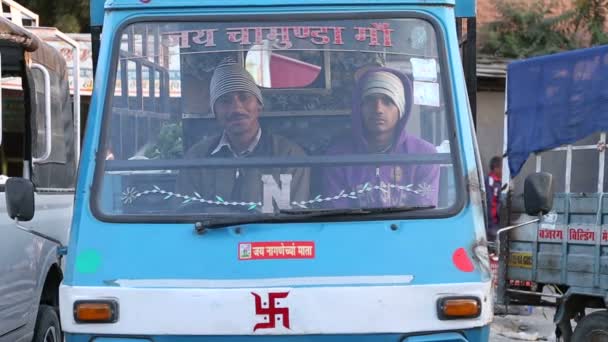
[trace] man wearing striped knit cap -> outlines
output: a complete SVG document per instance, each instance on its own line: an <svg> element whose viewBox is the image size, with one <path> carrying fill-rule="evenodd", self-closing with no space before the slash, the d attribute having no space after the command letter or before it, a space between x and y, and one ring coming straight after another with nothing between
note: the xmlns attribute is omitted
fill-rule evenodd
<svg viewBox="0 0 608 342"><path fill-rule="evenodd" d="M259 118L263 105L262 93L252 77L241 65L229 63L217 67L210 81L210 101L211 109L223 130L218 136L198 142L186 154L186 158L202 158L291 157L304 156L305 153L301 147L284 137L273 134L262 128L259 123ZM310 170L305 168L242 168L216 169L206 168L181 170L177 183L177 191L184 195L190 195L196 192L204 198L214 200L218 198L231 202L263 202L264 186L268 187L270 183L289 187L290 198L282 198L283 203L273 205L283 208L289 207L291 202L307 200L309 196ZM288 184L282 183L290 177L292 181ZM274 178L274 182L268 180L269 174ZM250 206L240 206L247 211ZM226 206L221 206L220 211L225 210Z"/></svg>

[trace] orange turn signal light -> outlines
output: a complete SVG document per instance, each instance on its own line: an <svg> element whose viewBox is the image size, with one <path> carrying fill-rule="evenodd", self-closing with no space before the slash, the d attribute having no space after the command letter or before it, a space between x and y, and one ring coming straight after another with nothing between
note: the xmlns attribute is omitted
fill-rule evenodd
<svg viewBox="0 0 608 342"><path fill-rule="evenodd" d="M481 301L475 297L448 297L439 299L438 304L438 310L439 318L443 320L474 318L478 317L481 313Z"/></svg>
<svg viewBox="0 0 608 342"><path fill-rule="evenodd" d="M114 301L110 300L106 301L104 300L98 301L78 301L74 303L74 318L77 323L113 323L117 321L118 315L118 304Z"/></svg>

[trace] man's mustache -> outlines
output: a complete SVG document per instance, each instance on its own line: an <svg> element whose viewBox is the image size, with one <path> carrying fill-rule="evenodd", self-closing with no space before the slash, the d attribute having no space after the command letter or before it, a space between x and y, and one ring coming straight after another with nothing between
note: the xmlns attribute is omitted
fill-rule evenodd
<svg viewBox="0 0 608 342"><path fill-rule="evenodd" d="M244 112L231 112L227 117L227 121L231 121L240 119L244 118L248 118L250 116L248 113Z"/></svg>

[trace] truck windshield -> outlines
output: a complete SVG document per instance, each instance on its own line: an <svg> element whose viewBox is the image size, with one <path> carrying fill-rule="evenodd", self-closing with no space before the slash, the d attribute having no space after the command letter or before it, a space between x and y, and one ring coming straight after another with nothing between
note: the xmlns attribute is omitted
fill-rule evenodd
<svg viewBox="0 0 608 342"><path fill-rule="evenodd" d="M413 17L356 20L205 22L138 22L125 27L116 46L115 71L106 114L95 184L95 211L105 217L139 217L148 220L171 217L246 215L288 216L290 210L343 210L425 207L425 214L432 215L454 206L461 190L455 179L456 145L446 62L435 28L429 21Z"/></svg>

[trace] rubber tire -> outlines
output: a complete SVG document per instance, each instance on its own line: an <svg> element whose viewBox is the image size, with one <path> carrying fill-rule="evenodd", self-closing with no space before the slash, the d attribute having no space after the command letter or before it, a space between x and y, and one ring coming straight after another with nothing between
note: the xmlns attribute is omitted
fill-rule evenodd
<svg viewBox="0 0 608 342"><path fill-rule="evenodd" d="M54 327L56 332L57 342L62 342L63 340L59 318L56 311L52 306L44 305L40 305L38 312L35 329L34 336L32 342L44 342L45 334L49 328Z"/></svg>
<svg viewBox="0 0 608 342"><path fill-rule="evenodd" d="M590 314L582 318L582 319L577 325L572 336L571 342L588 342L591 340L586 336L593 331L600 330L604 332L608 335L608 311L599 311Z"/></svg>

